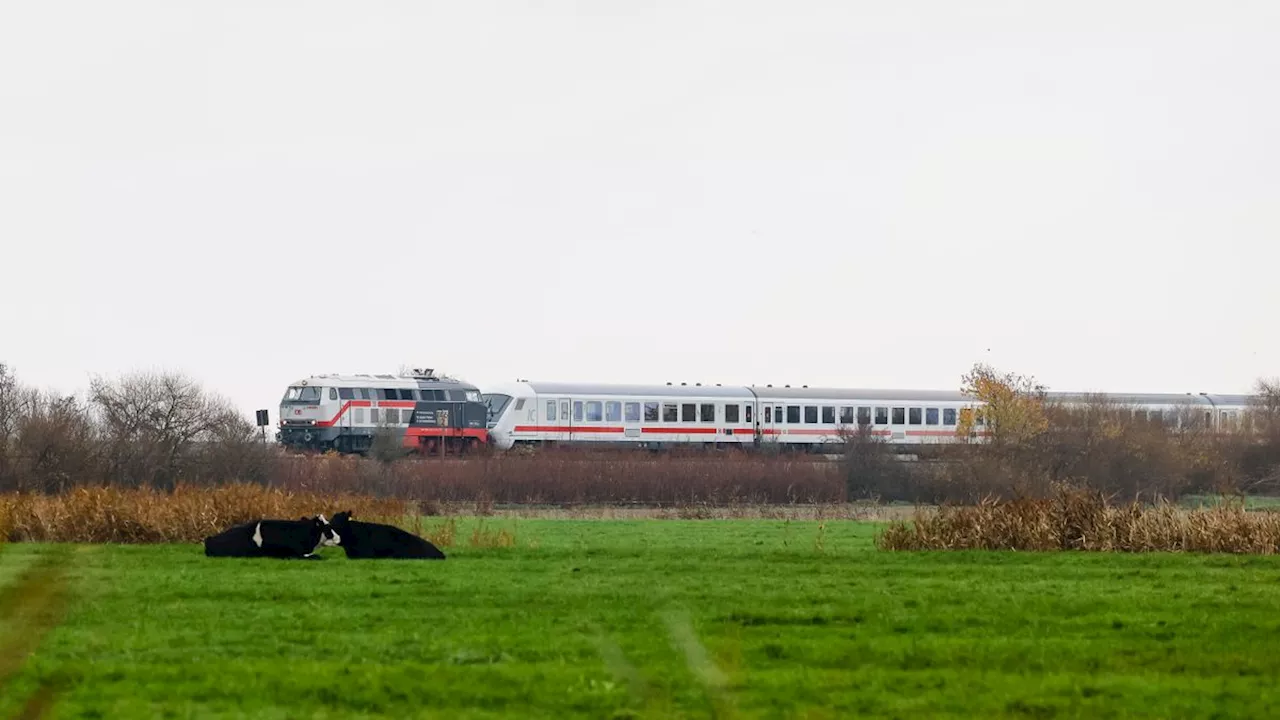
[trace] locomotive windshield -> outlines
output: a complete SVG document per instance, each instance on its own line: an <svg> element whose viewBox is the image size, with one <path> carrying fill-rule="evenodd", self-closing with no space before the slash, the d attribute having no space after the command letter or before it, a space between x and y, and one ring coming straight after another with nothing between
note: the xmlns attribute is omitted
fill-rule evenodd
<svg viewBox="0 0 1280 720"><path fill-rule="evenodd" d="M488 408L488 423L491 425L496 422L511 400L511 396L503 394L483 394L482 397Z"/></svg>
<svg viewBox="0 0 1280 720"><path fill-rule="evenodd" d="M284 400L290 402L317 402L321 399L320 388L313 386L299 387L301 386L288 387Z"/></svg>

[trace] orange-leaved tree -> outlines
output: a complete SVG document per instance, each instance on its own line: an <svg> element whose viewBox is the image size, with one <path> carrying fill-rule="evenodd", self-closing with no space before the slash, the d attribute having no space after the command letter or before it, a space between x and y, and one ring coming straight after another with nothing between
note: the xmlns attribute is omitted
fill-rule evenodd
<svg viewBox="0 0 1280 720"><path fill-rule="evenodd" d="M983 363L977 363L963 378L962 392L971 397L979 404L978 412L991 445L1018 445L1030 440L1047 430L1049 422L1046 406L1046 389L1032 378L1011 372L1001 372ZM974 413L961 413L956 433L968 437L974 432L977 419Z"/></svg>

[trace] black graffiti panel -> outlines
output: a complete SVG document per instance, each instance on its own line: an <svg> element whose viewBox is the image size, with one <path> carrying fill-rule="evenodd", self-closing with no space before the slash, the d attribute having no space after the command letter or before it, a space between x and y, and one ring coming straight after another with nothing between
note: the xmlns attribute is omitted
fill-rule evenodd
<svg viewBox="0 0 1280 720"><path fill-rule="evenodd" d="M467 402L428 402L416 402L409 427L456 428L482 428L486 427L487 409L483 403Z"/></svg>

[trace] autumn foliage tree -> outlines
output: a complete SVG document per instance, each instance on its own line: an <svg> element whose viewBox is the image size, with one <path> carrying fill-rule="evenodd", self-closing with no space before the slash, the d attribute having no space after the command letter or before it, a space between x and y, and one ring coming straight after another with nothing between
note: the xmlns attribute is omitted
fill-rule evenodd
<svg viewBox="0 0 1280 720"><path fill-rule="evenodd" d="M962 379L962 392L976 400L980 405L976 412L961 413L956 433L971 437L976 430L980 417L983 430L987 433L990 445L998 447L1025 444L1046 431L1049 426L1045 388L1032 377L1010 372L1001 372L985 364L977 363Z"/></svg>

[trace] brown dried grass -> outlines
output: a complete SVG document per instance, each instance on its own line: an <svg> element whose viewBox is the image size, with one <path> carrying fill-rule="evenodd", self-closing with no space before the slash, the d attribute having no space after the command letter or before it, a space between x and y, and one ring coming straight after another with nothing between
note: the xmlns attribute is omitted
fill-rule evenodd
<svg viewBox="0 0 1280 720"><path fill-rule="evenodd" d="M719 507L735 503L774 504L843 502L847 497L842 466L813 456L785 457L763 456L731 451L685 454L650 455L646 453L548 449L533 453L481 454L468 457L411 457L392 463L335 454L316 456L279 455L273 460L270 485L300 492L321 490L403 498L439 504L476 503L478 510L498 504L643 504L676 505L696 503Z"/></svg>
<svg viewBox="0 0 1280 720"><path fill-rule="evenodd" d="M296 519L322 513L329 517L342 510L350 510L362 519L399 524L418 512L414 502L349 494L291 492L250 485L238 484L204 488L180 486L169 492L147 488L81 487L56 495L21 493L0 495L0 539L15 542L138 543L199 542L209 535L258 518Z"/></svg>
<svg viewBox="0 0 1280 720"><path fill-rule="evenodd" d="M1163 501L1148 505L1135 502L1115 506L1099 491L1061 487L1048 499L1023 498L1005 501L988 499L971 506L944 506L931 511L918 511L909 522L896 520L876 538L877 547L887 550L1021 550L1036 551L1069 550L1113 552L1184 552L1270 554L1280 552L1280 514L1247 511L1241 504L1231 503L1204 509L1184 510Z"/></svg>

